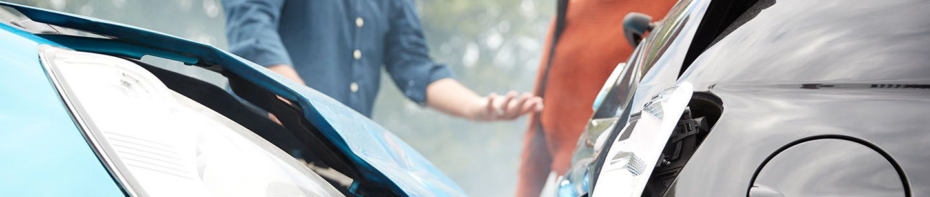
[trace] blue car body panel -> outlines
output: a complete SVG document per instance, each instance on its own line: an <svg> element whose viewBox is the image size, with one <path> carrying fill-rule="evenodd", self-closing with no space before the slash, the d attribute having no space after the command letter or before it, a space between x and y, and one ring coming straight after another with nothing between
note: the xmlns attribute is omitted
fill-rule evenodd
<svg viewBox="0 0 930 197"><path fill-rule="evenodd" d="M38 58L38 48L39 44L56 45L50 42L9 26L0 24L0 82L0 196L124 196L121 189L110 175L78 128L56 89L47 76Z"/></svg>
<svg viewBox="0 0 930 197"><path fill-rule="evenodd" d="M62 39L59 44L79 50L139 58L143 55L152 55L198 65L219 66L271 92L299 103L309 121L355 163L363 178L403 194L414 196L428 195L433 196L465 196L464 191L435 167L424 157L399 138L371 120L337 101L304 85L292 82L254 63L211 46L152 31L117 23L13 4L0 2L0 5L13 7L35 21L89 32L110 37L124 43L123 47L113 47L121 45L98 45L91 39L69 41ZM30 53L31 57L36 58L36 53Z"/></svg>

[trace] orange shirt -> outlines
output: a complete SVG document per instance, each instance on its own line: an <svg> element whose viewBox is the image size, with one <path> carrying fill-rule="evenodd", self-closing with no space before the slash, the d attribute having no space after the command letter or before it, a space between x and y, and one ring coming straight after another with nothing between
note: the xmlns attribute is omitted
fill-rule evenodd
<svg viewBox="0 0 930 197"><path fill-rule="evenodd" d="M678 0L570 0L566 15L565 27L556 47L549 74L544 97L545 108L540 117L531 117L530 126L525 137L524 152L522 159L517 191L517 196L538 196L550 171L563 175L571 165L570 160L576 144L593 112L592 107L593 100L617 64L627 60L633 49L623 37L622 19L630 12L639 12L652 16L654 20L661 20ZM551 42L552 30L548 36L536 83L538 89L545 67ZM536 118L541 118L544 133L537 133L533 123Z"/></svg>

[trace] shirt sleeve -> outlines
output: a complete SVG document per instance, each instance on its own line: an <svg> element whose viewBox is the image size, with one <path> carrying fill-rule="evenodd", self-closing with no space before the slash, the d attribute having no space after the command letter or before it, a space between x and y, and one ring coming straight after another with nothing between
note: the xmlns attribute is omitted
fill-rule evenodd
<svg viewBox="0 0 930 197"><path fill-rule="evenodd" d="M229 49L232 53L266 67L280 64L293 65L277 31L280 15L284 0L223 0L223 7L226 17L226 35L229 42Z"/></svg>
<svg viewBox="0 0 930 197"><path fill-rule="evenodd" d="M433 82L440 79L452 77L452 72L449 67L443 64L436 64L429 56L429 50L423 34L418 14L416 13L415 6L412 0L394 0L392 12L389 17L390 29L386 37L385 50L385 64L386 70L390 75L395 83L404 94L410 99L422 105L426 104L426 87Z"/></svg>

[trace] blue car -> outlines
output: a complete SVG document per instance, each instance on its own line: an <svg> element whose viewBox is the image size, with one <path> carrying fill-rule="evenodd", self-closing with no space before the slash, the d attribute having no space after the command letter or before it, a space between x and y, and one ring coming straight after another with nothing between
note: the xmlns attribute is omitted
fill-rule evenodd
<svg viewBox="0 0 930 197"><path fill-rule="evenodd" d="M465 196L463 190L407 144L387 130L337 101L303 85L294 83L258 65L211 46L148 30L101 20L8 3L0 2L0 6L14 10L29 19L0 22L0 196ZM229 80L229 88L238 98L224 88L142 62L142 56L154 56L217 72ZM276 116L280 123L274 122L241 101L247 101Z"/></svg>

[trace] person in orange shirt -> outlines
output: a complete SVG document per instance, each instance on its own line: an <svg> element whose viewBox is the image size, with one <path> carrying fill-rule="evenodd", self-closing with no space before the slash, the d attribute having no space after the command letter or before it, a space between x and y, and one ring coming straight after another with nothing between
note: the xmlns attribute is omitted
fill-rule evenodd
<svg viewBox="0 0 930 197"><path fill-rule="evenodd" d="M550 30L546 45L548 51L544 52L536 83L536 94L544 98L543 105L547 107L541 112L531 116L529 128L525 135L525 141L517 187L516 196L539 196L551 171L559 176L564 175L570 166L570 162L575 145L593 112L591 106L598 92L614 68L629 57L633 50L623 35L623 19L629 12L639 12L662 19L678 0L559 0L559 13ZM554 34L560 35L553 39Z"/></svg>

